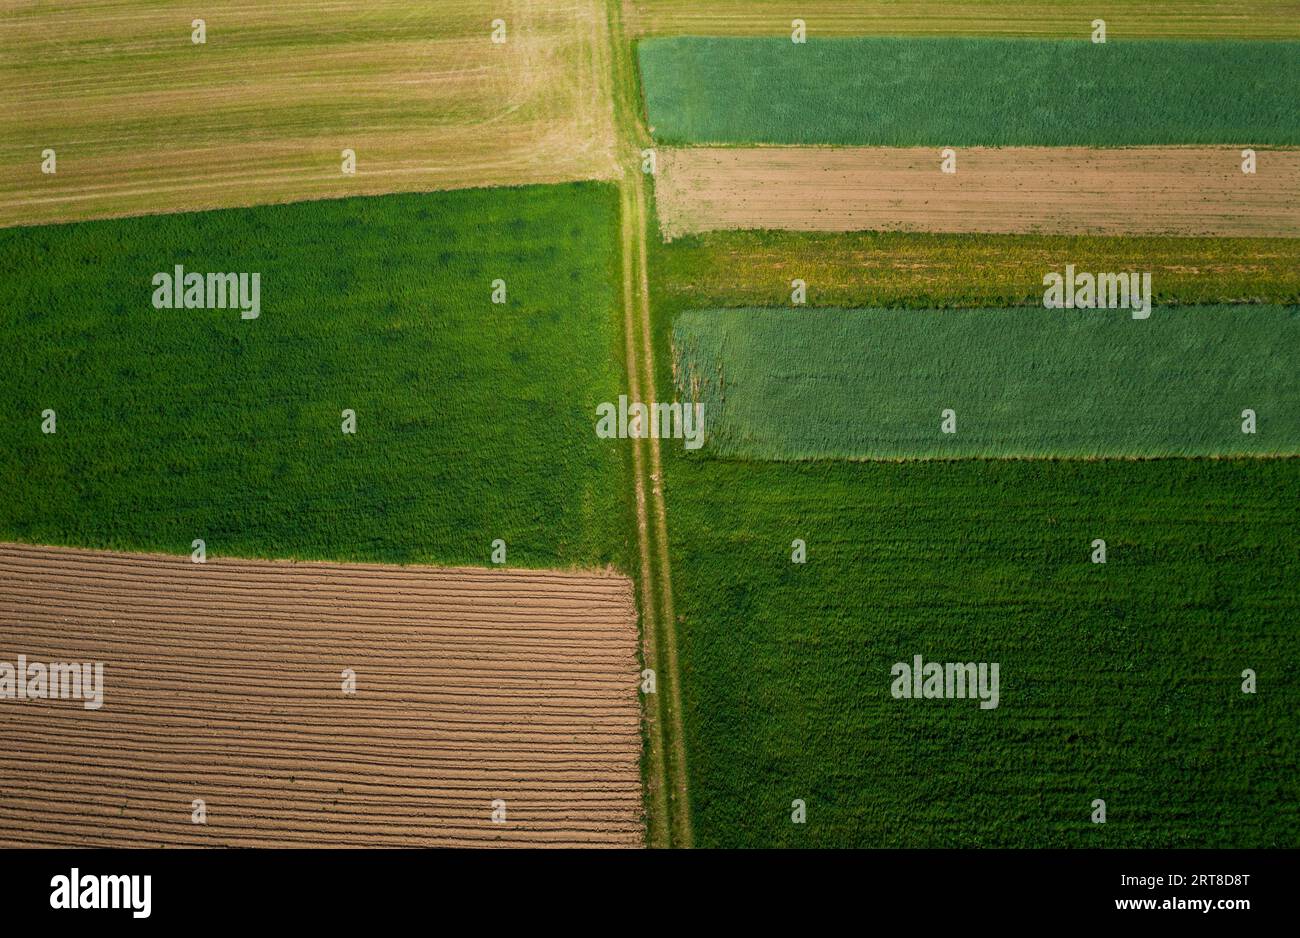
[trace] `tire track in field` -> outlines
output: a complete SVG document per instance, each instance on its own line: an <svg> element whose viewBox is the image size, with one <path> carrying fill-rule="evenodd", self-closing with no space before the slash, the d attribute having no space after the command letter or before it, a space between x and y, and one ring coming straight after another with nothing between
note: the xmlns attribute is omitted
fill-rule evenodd
<svg viewBox="0 0 1300 938"><path fill-rule="evenodd" d="M658 676L658 691L654 696L654 711L647 705L653 795L652 845L690 847L692 842L687 767L676 640L661 463L657 439L632 439L633 449L643 617L643 655ZM649 302L646 243L648 224L644 178L640 168L641 150L651 142L641 122L633 50L623 31L621 0L609 3L610 41L615 122L620 142L622 241L626 353L630 400L648 402L654 400L655 376Z"/></svg>
<svg viewBox="0 0 1300 938"><path fill-rule="evenodd" d="M644 838L635 613L630 581L614 574L211 559L201 566L179 557L0 544L0 662L104 662L103 708L87 711L80 700L0 699L0 846L76 845L81 846L638 846ZM356 694L342 693L342 669L356 671ZM192 823L192 800L206 802L207 824ZM506 803L506 824L492 823L493 800Z"/></svg>

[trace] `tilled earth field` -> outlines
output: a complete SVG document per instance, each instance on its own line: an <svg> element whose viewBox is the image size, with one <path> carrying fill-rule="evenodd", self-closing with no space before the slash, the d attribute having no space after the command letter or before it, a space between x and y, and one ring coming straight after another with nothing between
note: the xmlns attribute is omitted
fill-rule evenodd
<svg viewBox="0 0 1300 938"><path fill-rule="evenodd" d="M342 846L639 845L643 839L635 611L630 580L611 574L504 569L436 568L245 560L131 554L0 544L0 663L82 662L103 662L103 706L93 710L74 700L0 698L0 846ZM194 820L201 799L204 824Z"/></svg>
<svg viewBox="0 0 1300 938"><path fill-rule="evenodd" d="M1300 150L1258 150L1255 174L1242 173L1241 147L1088 148L961 148L956 151L956 173L941 173L941 148L834 148L766 147L662 149L655 192L662 229L667 237L720 229L860 230L1066 234L1300 237Z"/></svg>

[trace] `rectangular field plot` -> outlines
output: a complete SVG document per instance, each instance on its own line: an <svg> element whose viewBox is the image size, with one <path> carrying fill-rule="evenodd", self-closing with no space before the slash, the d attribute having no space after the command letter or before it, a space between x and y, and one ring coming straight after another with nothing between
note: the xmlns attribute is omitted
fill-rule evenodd
<svg viewBox="0 0 1300 938"><path fill-rule="evenodd" d="M472 565L488 564L494 539L505 540L511 566L593 568L622 562L627 541L623 451L594 436L591 414L625 388L617 294L617 203L613 186L588 183L337 200L0 231L0 266L14 273L0 317L9 350L0 377L0 539L97 548L187 553L194 537L224 556ZM240 271L260 275L259 315L246 320L239 308L154 308L156 275Z"/></svg>
<svg viewBox="0 0 1300 938"><path fill-rule="evenodd" d="M953 173L940 172L941 155L934 148L716 147L661 149L655 186L657 210L665 237L719 229L856 230L1244 237L1300 237L1300 151L1278 150L1257 152L1256 173L1242 173L1239 149L1187 147L1096 149L1069 147L966 148L956 154Z"/></svg>
<svg viewBox="0 0 1300 938"><path fill-rule="evenodd" d="M969 457L1099 457L1285 455L1300 453L1300 384L1292 351L1300 345L1300 308L1272 306L1155 307L1147 320L1132 320L1130 310L1028 308L943 310L734 309L689 311L676 318L672 335L676 384L681 399L702 402L707 450L720 456L786 460L829 458L882 459ZM1247 419L1253 420L1254 433L1242 432Z"/></svg>
<svg viewBox="0 0 1300 938"><path fill-rule="evenodd" d="M643 837L635 613L630 580L613 575L565 572L282 563L211 558L204 565L178 558L0 545L0 663L102 663L102 707L87 710L82 698L0 699L0 846L638 846ZM204 823L195 823L196 801L203 801ZM349 668L355 693L343 692Z"/></svg>
<svg viewBox="0 0 1300 938"><path fill-rule="evenodd" d="M615 171L604 6L595 0L489 2L485 0L371 0L358 4L209 0L193 10L162 3L81 0L75 3L6 4L0 19L0 78L7 92L0 114L0 226L407 191L609 178ZM355 174L343 174L343 150L355 153ZM507 19L504 42L494 42L492 22ZM44 151L55 151L55 174L42 172ZM193 20L204 20L203 42L195 44Z"/></svg>
<svg viewBox="0 0 1300 938"><path fill-rule="evenodd" d="M805 20L809 36L889 35L1032 36L1079 38L1088 35L1093 18L1105 19L1110 37L1300 38L1300 5L1291 0L1104 0L1083 4L1076 0L981 0L957 4L944 0L802 0L795 9L785 0L632 0L627 4L626 23L633 32L648 35L686 35L790 36L792 15Z"/></svg>
<svg viewBox="0 0 1300 938"><path fill-rule="evenodd" d="M729 230L650 242L657 290L670 300L674 310L720 307L777 307L790 303L791 279L797 276L813 286L806 298L810 306L903 308L1041 306L1043 272L1057 267L1063 258L1073 259L1080 271L1150 270L1155 301L1161 305L1233 303L1239 302L1300 304L1300 239L946 234L919 232L838 232L775 230Z"/></svg>
<svg viewBox="0 0 1300 938"><path fill-rule="evenodd" d="M649 121L656 139L665 145L772 144L957 147L970 146L1142 146L1175 144L1300 145L1294 102L1300 90L1300 42L1135 40L1104 43L1029 39L910 38L812 39L800 46L787 39L680 37L647 40L638 46Z"/></svg>
<svg viewBox="0 0 1300 938"><path fill-rule="evenodd" d="M689 458L672 446L664 448L683 671L696 847L1295 847L1300 844L1300 737L1295 731L1295 692L1300 676L1300 557L1299 460L966 460L911 463L764 463ZM987 711L971 700L893 698L891 666L919 654L929 661L1000 662L1000 705ZM793 798L807 802L807 824L790 823ZM807 563L791 563L791 540L806 540ZM1094 539L1107 541L1107 563L1090 563ZM1258 674L1258 693L1242 693L1245 668ZM1107 824L1090 821L1096 798L1107 803Z"/></svg>

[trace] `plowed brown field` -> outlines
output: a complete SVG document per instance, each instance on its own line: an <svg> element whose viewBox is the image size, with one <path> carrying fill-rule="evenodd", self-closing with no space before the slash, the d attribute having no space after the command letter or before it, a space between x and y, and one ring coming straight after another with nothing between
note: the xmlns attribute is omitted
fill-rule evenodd
<svg viewBox="0 0 1300 938"><path fill-rule="evenodd" d="M1240 148L965 148L957 151L957 173L941 173L939 148L767 148L671 148L660 152L656 192L661 226L666 237L711 230L754 228L839 231L874 230L957 232L1300 237L1300 151L1258 151L1256 174L1242 174Z"/></svg>
<svg viewBox="0 0 1300 938"><path fill-rule="evenodd" d="M104 662L104 703L100 710L85 710L80 700L0 700L0 846L217 846L640 845L643 837L635 612L630 581L613 574L277 562L126 554L0 544L0 662ZM193 800L206 802L206 824L192 823ZM341 671L356 673L356 693L343 694ZM506 824L491 820L495 798L506 804Z"/></svg>

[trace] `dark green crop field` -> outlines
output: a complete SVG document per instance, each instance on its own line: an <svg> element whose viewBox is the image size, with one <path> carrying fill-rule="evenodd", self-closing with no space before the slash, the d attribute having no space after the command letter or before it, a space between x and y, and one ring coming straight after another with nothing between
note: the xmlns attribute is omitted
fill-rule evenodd
<svg viewBox="0 0 1300 938"><path fill-rule="evenodd" d="M1300 655L1300 557L1300 460L1103 462L749 463L682 457L680 447L668 447L667 488L696 840L698 846L1300 846L1300 739L1294 730ZM892 698L891 666L920 654L929 662L998 662L1000 704L984 711L975 700ZM1089 549L1097 537L1107 541L1107 563L1092 564ZM1249 667L1258 674L1258 693L1243 694L1241 672ZM790 562L794 538L807 541L807 563ZM1092 801L1106 800L1107 823L1091 823ZM807 804L807 824L791 823L792 800Z"/></svg>
<svg viewBox="0 0 1300 938"><path fill-rule="evenodd" d="M707 448L716 455L758 459L1023 457L1294 455L1300 452L1300 374L1288 349L1300 348L1300 308L1276 306L1163 307L1138 320L1128 309L1049 309L1037 308L931 310L745 309L695 310L681 314L672 331L678 395L703 404Z"/></svg>
<svg viewBox="0 0 1300 938"><path fill-rule="evenodd" d="M210 552L231 555L487 565L494 538L507 541L507 563L534 566L624 564L631 528L625 489L625 450L593 434L594 407L625 389L618 294L617 195L612 186L583 184L343 200L0 231L0 263L6 274L0 321L7 351L0 386L0 539L185 553L201 537ZM154 309L152 277L179 264L191 272L260 272L260 316L245 320L237 309ZM341 432L344 409L356 411L356 435ZM506 281L506 304L492 304L493 280ZM42 412L56 411L56 433L42 433Z"/></svg>
<svg viewBox="0 0 1300 938"><path fill-rule="evenodd" d="M996 38L812 38L804 45L777 38L679 38L647 39L638 45L649 123L663 144L801 144L905 146L1117 146L1182 144L1295 145L1300 142L1300 125L1293 117L1300 94L1300 42L1120 40L1106 42Z"/></svg>

